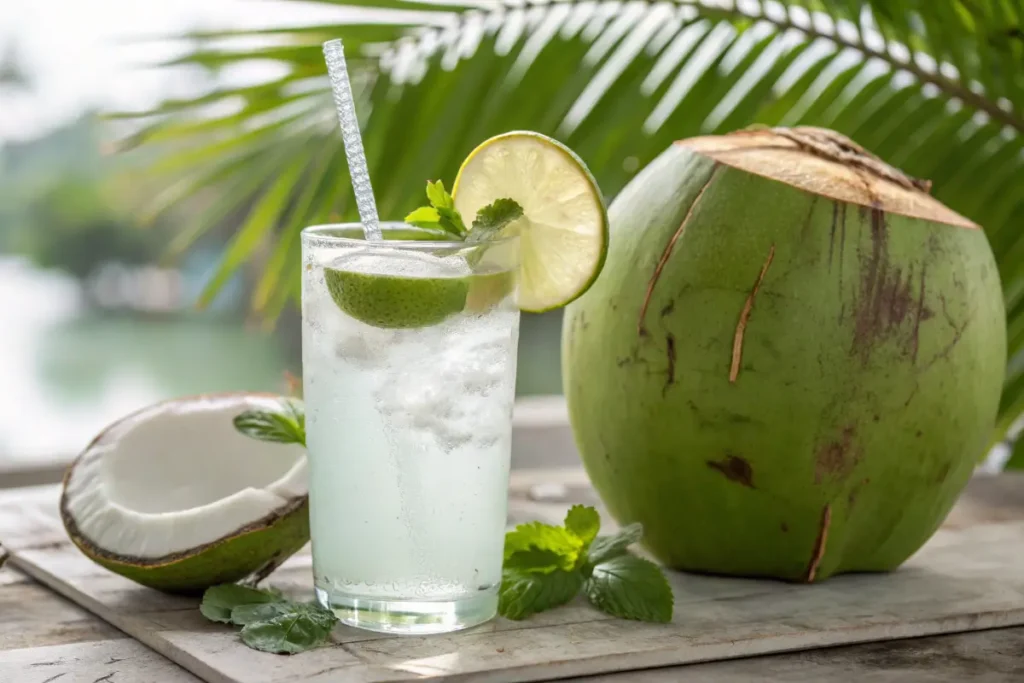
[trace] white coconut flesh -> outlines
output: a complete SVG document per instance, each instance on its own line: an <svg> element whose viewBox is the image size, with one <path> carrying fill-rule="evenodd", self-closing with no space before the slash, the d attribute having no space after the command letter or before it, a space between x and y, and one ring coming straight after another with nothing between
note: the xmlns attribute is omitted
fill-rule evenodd
<svg viewBox="0 0 1024 683"><path fill-rule="evenodd" d="M263 442L243 435L234 428L233 418L248 409L278 409L278 400L270 395L236 394L189 398L157 404L109 426L73 464L65 486L64 511L74 522L80 535L92 545L110 554L129 558L154 559L189 551L227 536L262 519L308 493L306 452L300 445Z"/></svg>

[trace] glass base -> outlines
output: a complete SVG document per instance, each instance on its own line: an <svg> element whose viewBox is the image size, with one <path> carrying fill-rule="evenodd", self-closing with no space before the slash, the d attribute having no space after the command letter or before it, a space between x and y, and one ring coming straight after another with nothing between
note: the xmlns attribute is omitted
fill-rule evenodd
<svg viewBox="0 0 1024 683"><path fill-rule="evenodd" d="M488 621L496 616L498 603L497 586L472 596L450 601L396 600L329 592L319 588L315 589L317 601L324 607L333 611L344 624L376 632L417 635L445 633L473 627Z"/></svg>

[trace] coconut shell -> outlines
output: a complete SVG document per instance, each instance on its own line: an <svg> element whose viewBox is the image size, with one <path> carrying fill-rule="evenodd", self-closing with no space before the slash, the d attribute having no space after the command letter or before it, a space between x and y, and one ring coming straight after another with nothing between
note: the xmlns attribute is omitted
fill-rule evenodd
<svg viewBox="0 0 1024 683"><path fill-rule="evenodd" d="M764 129L676 142L623 189L610 208L610 247L606 265L591 290L567 309L563 330L564 385L577 444L593 484L618 523L643 523L647 548L670 568L811 582L842 572L891 570L915 553L940 525L990 442L1003 380L1006 350L1004 308L996 264L983 231L927 194L928 183L908 177L832 131L817 129Z"/></svg>

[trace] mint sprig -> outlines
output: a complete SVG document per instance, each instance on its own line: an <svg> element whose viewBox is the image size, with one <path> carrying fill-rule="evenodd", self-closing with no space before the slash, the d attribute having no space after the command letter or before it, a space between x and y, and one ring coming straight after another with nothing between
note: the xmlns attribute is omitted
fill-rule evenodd
<svg viewBox="0 0 1024 683"><path fill-rule="evenodd" d="M278 410L251 410L243 412L233 419L234 426L240 433L258 440L279 443L297 443L305 446L305 422L304 405L301 400L293 398L282 398Z"/></svg>
<svg viewBox="0 0 1024 683"><path fill-rule="evenodd" d="M291 601L275 590L258 590L234 584L224 584L208 588L204 594L200 610L205 617L213 621L241 626L240 636L243 642L250 647L262 651L281 654L295 654L318 646L328 641L331 630L338 620L335 614L317 604Z"/></svg>
<svg viewBox="0 0 1024 683"><path fill-rule="evenodd" d="M446 190L441 180L434 182L427 181L426 193L430 206L420 207L407 215L405 221L413 225L428 229L440 229L457 239L463 239L468 231L460 213L455 209L453 197Z"/></svg>
<svg viewBox="0 0 1024 683"><path fill-rule="evenodd" d="M576 568L580 554L584 549L584 541L571 531L566 528L535 522L523 524L506 534L504 553L504 567L539 573L548 573L558 570L572 571Z"/></svg>
<svg viewBox="0 0 1024 683"><path fill-rule="evenodd" d="M472 229L468 229L459 211L455 209L453 197L445 188L441 180L433 182L427 181L426 192L429 205L420 207L409 213L405 218L406 223L426 229L443 231L456 240L465 240L469 242L479 242L495 239L506 225L522 216L524 211L519 204L509 198L500 198L479 210L472 224Z"/></svg>
<svg viewBox="0 0 1024 683"><path fill-rule="evenodd" d="M523 207L513 200L506 198L499 198L491 204L480 209L469 233L466 238L466 242L480 242L492 240L500 236L503 229L510 223L523 216Z"/></svg>
<svg viewBox="0 0 1024 683"><path fill-rule="evenodd" d="M674 601L672 591L661 569L650 561L630 554L628 547L642 538L642 525L630 524L614 535L598 536L600 519L596 509L576 504L569 510L562 527L535 522L521 525L506 534L502 583L499 592L499 612L508 619L518 620L567 603L582 591L594 607L619 618L665 623L671 620Z"/></svg>

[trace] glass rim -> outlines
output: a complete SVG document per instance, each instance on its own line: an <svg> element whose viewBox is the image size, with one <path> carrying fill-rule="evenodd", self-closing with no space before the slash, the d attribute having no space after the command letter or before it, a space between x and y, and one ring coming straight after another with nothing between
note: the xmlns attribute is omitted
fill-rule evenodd
<svg viewBox="0 0 1024 683"><path fill-rule="evenodd" d="M300 232L302 240L314 240L324 246L379 246L387 248L427 250L448 249L468 249L480 247L488 248L517 241L520 236L512 235L480 242L470 242L455 240L427 240L387 239L380 242L341 236L330 233L337 230L363 230L363 224L359 222L317 224L305 227ZM380 227L384 230L397 229L417 231L427 234L437 234L423 228L400 221L380 221Z"/></svg>

